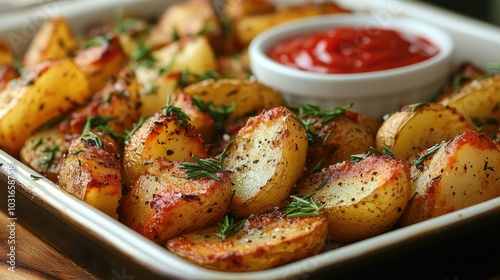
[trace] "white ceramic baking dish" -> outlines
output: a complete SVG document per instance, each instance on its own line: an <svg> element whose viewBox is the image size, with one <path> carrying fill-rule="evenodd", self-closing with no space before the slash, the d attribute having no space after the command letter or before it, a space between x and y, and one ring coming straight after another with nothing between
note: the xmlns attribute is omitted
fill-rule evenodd
<svg viewBox="0 0 500 280"><path fill-rule="evenodd" d="M0 209L4 212L8 208L6 194L10 179L14 179L16 188L16 215L18 221L70 258L97 276L104 279L289 279L312 279L328 273L333 276L345 267L360 264L370 258L378 258L385 254L420 244L426 238L447 234L451 231L467 227L477 221L500 216L500 198L495 199L439 217L320 254L316 256L269 270L249 273L227 273L208 270L184 261L123 225L66 193L47 180L4 152L0 150ZM392 15L400 15L414 17L436 25L449 32L457 43L454 58L455 63L470 61L484 68L488 62L500 61L500 29L493 26L427 5L410 1L370 0L339 0L338 3L347 8L372 12L382 21L389 20ZM42 6L0 16L0 38L11 43L17 54L23 52L37 29L46 18L59 14L66 15L76 33L94 23L111 16L119 6L145 17L154 17L173 1L148 0L144 1L120 0L107 1L97 0L80 1L53 1Z"/></svg>

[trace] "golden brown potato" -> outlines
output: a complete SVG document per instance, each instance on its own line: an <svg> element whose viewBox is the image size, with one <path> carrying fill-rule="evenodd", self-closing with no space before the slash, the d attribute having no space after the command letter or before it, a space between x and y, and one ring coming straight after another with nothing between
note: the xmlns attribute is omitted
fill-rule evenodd
<svg viewBox="0 0 500 280"><path fill-rule="evenodd" d="M386 147L393 151L395 156L400 159L408 159L423 150L430 147L435 144L452 139L457 134L476 127L472 121L455 109L446 107L440 104L434 103L421 103L404 106L400 111L394 113L383 122L377 133L376 140L376 148L381 151Z"/></svg>
<svg viewBox="0 0 500 280"><path fill-rule="evenodd" d="M168 240L166 248L189 261L204 267L220 271L243 272L263 270L275 267L311 256L320 252L325 242L328 230L326 220L324 216L293 218L284 217L279 210L249 217L242 229L232 235L227 236L224 241L219 235L219 226L214 226L181 235Z"/></svg>
<svg viewBox="0 0 500 280"><path fill-rule="evenodd" d="M94 93L102 89L108 82L109 78L116 78L124 66L127 59L127 57L121 46L119 39L116 35L94 37L92 40L84 43L81 49L78 50L74 59L79 68L84 72L89 81L90 89L92 93Z"/></svg>
<svg viewBox="0 0 500 280"><path fill-rule="evenodd" d="M184 88L185 93L193 95L206 102L211 102L216 106L221 106L231 104L235 105L234 111L228 116L227 123L229 124L237 122L241 118L245 119L249 116L253 116L259 114L262 110L269 109L280 106L284 104L284 100L282 96L279 92L256 81L252 81L239 79L222 79L216 80L212 79L208 79Z"/></svg>
<svg viewBox="0 0 500 280"><path fill-rule="evenodd" d="M477 79L483 78L487 74L485 70L480 68L476 65L472 64L471 62L465 61L459 65L455 72L451 75L451 79L445 86L441 93L437 97L435 101L439 103L443 99L452 95L459 92L462 87L472 82Z"/></svg>
<svg viewBox="0 0 500 280"><path fill-rule="evenodd" d="M410 182L413 195L399 222L402 227L446 214L500 196L500 152L495 142L482 133L475 131L467 131L456 136L449 142L443 142L418 154L411 167L412 180Z"/></svg>
<svg viewBox="0 0 500 280"><path fill-rule="evenodd" d="M109 136L98 133L88 135L86 134L71 141L71 143L64 157L58 179L58 185L65 190L77 198L100 210L114 218L118 218L117 210L122 193L120 156L116 144Z"/></svg>
<svg viewBox="0 0 500 280"><path fill-rule="evenodd" d="M181 163L170 161L164 158L158 158L149 165L146 173L139 178L129 192L124 196L121 207L121 221L128 226L154 242L164 244L168 239L185 232L201 228L221 220L228 208L231 198L231 182L229 176L226 172L220 172L215 174L221 181L209 178L191 179L186 179L186 173Z"/></svg>
<svg viewBox="0 0 500 280"><path fill-rule="evenodd" d="M252 75L250 67L249 62L248 52L246 50L239 53L228 55L222 55L217 58L217 70L222 77L227 77L241 79L247 79Z"/></svg>
<svg viewBox="0 0 500 280"><path fill-rule="evenodd" d="M305 129L295 117L294 113L288 109L280 106L263 112L257 116L250 118L246 124L237 134L234 141L227 150L226 156L223 161L223 166L230 171L234 194L229 211L236 217L242 217L272 211L276 206L280 206L288 196L292 187L302 174L305 164L308 143Z"/></svg>
<svg viewBox="0 0 500 280"><path fill-rule="evenodd" d="M43 128L33 133L26 141L20 152L20 160L29 167L36 171L56 184L58 180L57 177L62 166L63 155L69 147L69 142L65 139L65 135L61 133L57 126L49 128Z"/></svg>
<svg viewBox="0 0 500 280"><path fill-rule="evenodd" d="M163 157L170 161L183 162L193 162L192 155L201 158L206 158L208 155L207 147L204 146L203 139L196 132L193 126L183 120L177 115L165 115L165 109L148 118L130 137L125 143L124 158L124 176L126 189L131 187L140 175L144 174L153 160Z"/></svg>
<svg viewBox="0 0 500 280"><path fill-rule="evenodd" d="M11 65L14 61L14 57L11 49L9 45L8 46L6 42L0 41L0 65L5 64Z"/></svg>
<svg viewBox="0 0 500 280"><path fill-rule="evenodd" d="M15 79L19 77L19 75L16 69L13 65L5 64L0 64L0 93L7 85L9 81Z"/></svg>
<svg viewBox="0 0 500 280"><path fill-rule="evenodd" d="M313 4L309 3L296 5L283 6L275 12L271 13L255 15L245 16L235 22L234 30L239 41L242 46L247 46L256 35L267 29L277 25L283 23L301 18L315 16L323 14L346 13L351 12L331 2L326 2L323 4Z"/></svg>
<svg viewBox="0 0 500 280"><path fill-rule="evenodd" d="M164 46L178 39L194 35L206 35L204 36L218 35L221 31L218 19L208 0L192 0L170 5L162 14L157 24L152 28L148 42L148 44L153 45L155 49L159 46Z"/></svg>
<svg viewBox="0 0 500 280"><path fill-rule="evenodd" d="M324 122L325 117L303 117L303 122L312 124L308 127L318 135L309 145L307 155L307 171L313 172L324 167L343 161L348 160L352 155L364 153L369 151L370 147L374 146L375 140L370 130L358 121L355 113L348 112Z"/></svg>
<svg viewBox="0 0 500 280"><path fill-rule="evenodd" d="M27 138L37 129L49 120L59 117L71 110L77 105L86 103L91 94L86 77L70 58L57 61L51 62L47 61L33 66L27 73L3 90L0 94L0 148L12 155L17 157Z"/></svg>
<svg viewBox="0 0 500 280"><path fill-rule="evenodd" d="M51 18L46 21L37 32L23 58L23 65L30 65L38 63L48 59L56 60L66 58L78 48L77 42L73 35L69 24L64 17L59 16Z"/></svg>
<svg viewBox="0 0 500 280"><path fill-rule="evenodd" d="M454 108L460 113L465 116L472 119L477 125L482 127L484 132L489 133L497 133L500 126L500 74L499 74L479 80L473 81L461 88L459 92L441 100L441 104Z"/></svg>
<svg viewBox="0 0 500 280"><path fill-rule="evenodd" d="M107 118L108 120L98 124L108 127L110 132L120 135L126 134L126 131L130 131L139 120L141 115L141 99L136 78L133 71L129 68L125 68L120 71L118 78L109 81L107 85L98 92L92 96L91 101L85 106L75 111L71 114L60 124L60 128L63 133L70 135L77 135L81 134L89 116L96 117Z"/></svg>
<svg viewBox="0 0 500 280"><path fill-rule="evenodd" d="M368 238L389 231L400 217L412 195L409 183L410 177L409 167L406 162L389 157L376 156L372 155L355 163L346 161L330 166L299 181L294 189L293 193L301 197L311 195L314 200L324 206L324 211L327 217L330 237L333 242L352 242Z"/></svg>

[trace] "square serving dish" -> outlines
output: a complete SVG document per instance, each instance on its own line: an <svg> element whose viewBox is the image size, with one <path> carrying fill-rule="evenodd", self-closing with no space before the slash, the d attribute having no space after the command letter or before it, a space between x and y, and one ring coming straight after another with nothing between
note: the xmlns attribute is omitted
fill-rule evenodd
<svg viewBox="0 0 500 280"><path fill-rule="evenodd" d="M102 279L296 279L308 279L319 278L327 273L332 278L364 262L423 244L431 238L444 238L454 231L469 229L477 223L499 223L500 209L500 197L439 217L332 250L309 258L265 271L242 273L230 273L208 270L187 262L140 235L119 222L66 193L0 149L0 210L7 212L7 190L14 182L16 187L14 216L21 223L47 242L93 274ZM416 18L438 26L450 33L457 44L454 56L455 65L468 61L485 68L487 63L500 61L500 28L425 4L408 1L374 0L336 0L341 6L357 11L367 11L374 14L374 18L382 23L394 15L402 15ZM109 1L87 0L83 1L53 1L37 7L0 15L0 39L10 43L16 54L24 53L37 29L45 19L60 14L65 15L76 34L91 25L110 17L118 7L145 17L155 17L170 4L179 1L141 0L115 0Z"/></svg>

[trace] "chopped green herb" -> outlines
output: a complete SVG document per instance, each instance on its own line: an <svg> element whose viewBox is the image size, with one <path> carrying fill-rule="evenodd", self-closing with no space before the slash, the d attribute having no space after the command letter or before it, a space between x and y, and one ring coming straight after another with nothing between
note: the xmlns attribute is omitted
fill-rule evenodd
<svg viewBox="0 0 500 280"><path fill-rule="evenodd" d="M172 39L175 41L179 40L181 38L179 33L178 32L177 28L174 26L172 30Z"/></svg>
<svg viewBox="0 0 500 280"><path fill-rule="evenodd" d="M210 29L209 29L208 25L205 24L196 34L197 35L201 36L206 34L208 33Z"/></svg>
<svg viewBox="0 0 500 280"><path fill-rule="evenodd" d="M77 155L83 152L85 152L85 150L81 149L77 150L76 150L72 152L73 155Z"/></svg>
<svg viewBox="0 0 500 280"><path fill-rule="evenodd" d="M167 116L171 116L173 115L178 117L181 121L180 125L185 126L191 119L186 113L182 111L182 109L176 106L171 103L171 95L169 95L167 99L167 104L165 108L164 109L164 115Z"/></svg>
<svg viewBox="0 0 500 280"><path fill-rule="evenodd" d="M313 145L318 143L320 140L320 138L318 134L314 131L310 129L311 123L307 123L297 115L292 116L306 129L306 134L308 138L308 141L309 145Z"/></svg>
<svg viewBox="0 0 500 280"><path fill-rule="evenodd" d="M92 126L93 121L93 117L92 116L88 116L87 121L82 132L81 136L84 137L90 137L90 138L98 148L102 148L104 144L101 138L89 130L94 126ZM99 122L100 121L96 122L99 123ZM100 125L102 124L97 124Z"/></svg>
<svg viewBox="0 0 500 280"><path fill-rule="evenodd" d="M428 158L438 151L441 146L439 145L441 144L436 144L429 148L428 148L422 156L418 156L415 161L415 166L419 168L423 166L423 162Z"/></svg>
<svg viewBox="0 0 500 280"><path fill-rule="evenodd" d="M39 138L33 145L34 150L35 149L39 147L43 142L43 138Z"/></svg>
<svg viewBox="0 0 500 280"><path fill-rule="evenodd" d="M95 46L99 46L107 44L109 44L109 38L105 36L95 36L90 40L82 43L81 46L82 49L87 49Z"/></svg>
<svg viewBox="0 0 500 280"><path fill-rule="evenodd" d="M200 159L193 155L192 156L195 162L194 163L190 162L184 162L181 167L186 171L187 179L191 179L210 178L221 182L221 179L213 174L216 174L214 173L228 171L223 167L222 163L228 149L232 143L230 143L221 153L213 158Z"/></svg>
<svg viewBox="0 0 500 280"><path fill-rule="evenodd" d="M226 238L231 235L234 235L242 229L248 218L245 218L236 224L233 218L228 215L225 215L222 222L218 224L219 228L219 232L214 234L217 236L221 237L222 241L225 241Z"/></svg>
<svg viewBox="0 0 500 280"><path fill-rule="evenodd" d="M41 152L45 153L49 153L49 155L40 159L40 163L45 164L44 168L42 170L45 172L49 170L55 159L55 155L58 150L59 152L59 146L55 145L53 146L44 147L41 151Z"/></svg>
<svg viewBox="0 0 500 280"><path fill-rule="evenodd" d="M232 113L237 106L233 103L227 105L223 105L220 107L215 106L212 102L205 102L199 98L195 96L193 99L193 103L198 110L202 112L209 112L211 117L214 121L214 132L218 132L222 130L225 123L230 113Z"/></svg>
<svg viewBox="0 0 500 280"><path fill-rule="evenodd" d="M125 142L129 140L132 135L142 126L147 118L143 116L144 117L141 117L139 121L134 127L131 131L126 131L126 136L125 134L124 140Z"/></svg>
<svg viewBox="0 0 500 280"><path fill-rule="evenodd" d="M319 205L314 199L312 194L302 197L290 196L293 200L290 202L286 201L287 205L284 215L286 217L293 218L298 217L317 216L323 214L323 209L326 205Z"/></svg>
<svg viewBox="0 0 500 280"><path fill-rule="evenodd" d="M133 51L131 55L131 59L136 62L145 67L148 68L152 67L156 62L157 61L152 52L152 46L142 43L135 49Z"/></svg>

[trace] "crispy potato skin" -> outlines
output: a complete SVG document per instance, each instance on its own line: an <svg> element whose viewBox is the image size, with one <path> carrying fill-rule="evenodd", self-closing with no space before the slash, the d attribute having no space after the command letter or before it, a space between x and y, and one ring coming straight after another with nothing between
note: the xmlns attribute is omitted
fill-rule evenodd
<svg viewBox="0 0 500 280"><path fill-rule="evenodd" d="M28 73L19 78L16 83L9 84L0 94L0 148L18 158L19 153L27 138L36 130L48 121L75 109L77 105L86 103L91 95L86 77L71 59L63 59L52 62L43 62L28 68Z"/></svg>
<svg viewBox="0 0 500 280"><path fill-rule="evenodd" d="M84 49L79 49L76 53L75 62L88 79L91 92L94 93L102 89L108 82L110 78L117 78L119 73L125 65L127 57L121 46L119 39L117 35L110 35L108 38L107 43L94 46Z"/></svg>
<svg viewBox="0 0 500 280"><path fill-rule="evenodd" d="M131 187L139 176L145 173L152 160L163 157L171 161L184 162L188 161L193 162L192 155L202 159L208 157L208 150L204 143L202 138L196 132L193 126L188 123L185 125L179 124L182 122L180 118L174 115L165 116L163 110L148 118L144 123L130 138L125 144L124 153L124 173L125 185L127 188Z"/></svg>
<svg viewBox="0 0 500 280"><path fill-rule="evenodd" d="M58 184L60 187L79 199L84 201L111 216L117 218L117 210L122 194L121 170L120 157L117 146L107 135L103 135L96 133L102 140L104 146L98 147L95 141L88 136L75 138L71 143L63 160L60 172L58 178Z"/></svg>
<svg viewBox="0 0 500 280"><path fill-rule="evenodd" d="M167 241L166 247L173 252L191 262L207 268L220 271L241 272L254 271L268 269L317 254L321 251L325 242L328 229L325 216L294 218L285 218L278 210L272 212L250 216L242 229L234 235L230 235L223 241L216 233L220 231L218 226L209 227L175 237Z"/></svg>
<svg viewBox="0 0 500 280"><path fill-rule="evenodd" d="M20 160L29 167L36 171L56 184L58 180L58 175L60 171L64 154L69 146L69 142L65 139L65 134L61 133L57 126L50 128L44 128L33 133L26 141L20 152Z"/></svg>
<svg viewBox="0 0 500 280"><path fill-rule="evenodd" d="M72 33L69 24L64 17L59 16L46 20L31 42L31 43L23 58L23 65L33 65L49 59L56 60L67 58L70 53L76 50L78 46L77 42Z"/></svg>
<svg viewBox="0 0 500 280"><path fill-rule="evenodd" d="M384 146L393 151L395 156L400 159L406 160L423 150L428 148L437 143L451 139L457 134L472 129L477 129L471 120L454 108L450 108L438 103L430 103L422 106L418 104L412 104L405 106L399 111L394 113L384 121L379 129L375 140L376 148L380 151L384 150Z"/></svg>
<svg viewBox="0 0 500 280"><path fill-rule="evenodd" d="M140 176L130 191L124 196L121 206L121 221L125 224L156 243L163 244L170 238L181 233L201 228L208 225L214 224L222 219L228 208L232 196L230 178L228 174L224 172L215 174L222 180L218 181L209 178L193 179L187 179L185 172L181 167L181 163L168 161L164 158L159 158L152 163L145 174Z"/></svg>
<svg viewBox="0 0 500 280"><path fill-rule="evenodd" d="M443 142L439 150L425 160L421 166L411 165L412 178L410 182L413 195L399 222L400 226L406 226L452 212L500 196L500 151L495 142L484 134L476 131L467 131L458 135L449 143ZM420 157L426 152L419 153Z"/></svg>
<svg viewBox="0 0 500 280"><path fill-rule="evenodd" d="M389 231L398 220L410 199L411 191L409 183L410 173L408 164L403 161L388 157L381 157L372 155L356 163L346 161L330 166L299 181L295 187L293 193L299 196L312 195L317 202L325 205L324 210L328 220L329 232L329 237L332 241L344 243L361 240Z"/></svg>
<svg viewBox="0 0 500 280"><path fill-rule="evenodd" d="M374 146L375 140L369 128L357 121L357 117L354 113L353 116L345 115L337 117L328 122L324 123L317 117L307 117L303 121L313 124L309 127L316 132L319 137L319 141L309 145L307 156L307 171L313 171L318 166L327 166L350 159L351 155L363 153L369 151L371 146Z"/></svg>
<svg viewBox="0 0 500 280"><path fill-rule="evenodd" d="M479 80L474 80L465 85L457 92L443 99L440 103L446 106L454 108L460 113L474 120L476 124L482 126L484 132L490 134L499 132L500 122L500 74L496 74L496 75Z"/></svg>
<svg viewBox="0 0 500 280"><path fill-rule="evenodd" d="M234 141L227 150L226 156L223 161L223 166L230 171L234 194L229 211L238 218L273 210L277 206L282 205L292 187L302 174L305 164L308 143L305 128L296 120L294 113L285 107L276 107L249 119L246 124L237 134Z"/></svg>
<svg viewBox="0 0 500 280"><path fill-rule="evenodd" d="M89 116L94 117L101 116L114 118L105 124L115 133L120 134L125 134L126 130L131 131L135 122L139 121L141 114L141 108L142 104L137 81L134 72L129 68L123 68L120 72L116 80L109 81L107 85L98 92L93 95L91 101L83 107L76 110L66 118L59 126L62 132L69 135L80 135L86 123Z"/></svg>
<svg viewBox="0 0 500 280"><path fill-rule="evenodd" d="M185 93L196 96L206 102L211 102L216 106L220 106L235 103L235 110L228 116L227 123L236 123L239 119L259 114L262 110L269 109L284 105L284 100L282 96L279 92L256 81L252 81L241 79L221 79L217 80L209 79L189 86L183 89Z"/></svg>

